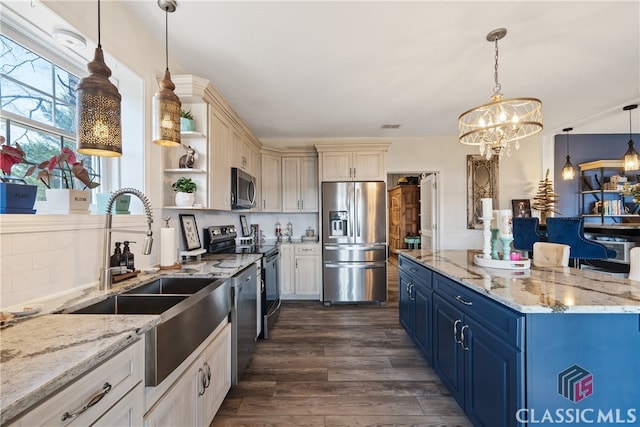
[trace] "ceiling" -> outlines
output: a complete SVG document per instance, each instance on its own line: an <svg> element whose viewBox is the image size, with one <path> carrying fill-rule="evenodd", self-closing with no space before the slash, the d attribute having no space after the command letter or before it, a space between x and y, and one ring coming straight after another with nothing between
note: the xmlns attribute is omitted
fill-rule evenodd
<svg viewBox="0 0 640 427"><path fill-rule="evenodd" d="M499 79L504 97L538 97L543 103L545 133L554 134L571 125L576 133L628 133L629 116L621 106L640 102L640 1L386 1L211 1L179 0L176 12L169 15L169 54L173 60L187 71L210 80L259 138L408 137L456 135L458 114L474 106L489 102L494 86L494 45L485 38L490 30L505 26L509 34L499 42ZM126 7L164 46L165 15L155 1L126 1ZM400 124L400 129L380 129L381 124ZM640 123L640 113L634 114L634 126Z"/></svg>

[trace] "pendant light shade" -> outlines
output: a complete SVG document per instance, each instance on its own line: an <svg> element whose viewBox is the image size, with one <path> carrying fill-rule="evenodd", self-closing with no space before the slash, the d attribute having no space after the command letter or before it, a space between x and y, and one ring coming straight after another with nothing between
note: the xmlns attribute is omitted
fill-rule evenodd
<svg viewBox="0 0 640 427"><path fill-rule="evenodd" d="M574 129L569 127L570 128L564 128L563 131L566 132L566 143L567 149L566 162L562 170L562 176L563 180L572 180L575 176L575 169L570 160L569 149L569 131L571 131Z"/></svg>
<svg viewBox="0 0 640 427"><path fill-rule="evenodd" d="M174 92L175 86L171 79L168 63L168 13L175 11L177 4L175 0L158 0L158 6L165 11L165 46L166 68L164 77L159 84L160 90L155 95L153 99L153 143L164 146L177 146L181 145L180 129L180 117L181 101Z"/></svg>
<svg viewBox="0 0 640 427"><path fill-rule="evenodd" d="M634 171L640 169L640 157L637 152L634 148L634 143L632 139L632 118L631 111L637 108L639 106L636 104L623 107L623 111L629 111L629 135L628 148L624 156L623 162L625 171Z"/></svg>
<svg viewBox="0 0 640 427"><path fill-rule="evenodd" d="M110 81L111 71L105 63L100 41L100 0L98 0L98 42L93 61L88 64L87 68L90 74L80 80L76 88L76 95L77 151L82 154L107 157L118 157L122 155L121 116L121 96L115 86Z"/></svg>
<svg viewBox="0 0 640 427"><path fill-rule="evenodd" d="M498 41L506 35L507 29L500 28L490 32L486 37L487 41L495 43L494 92L489 103L475 107L461 114L458 119L459 129L459 142L466 145L475 145L479 146L480 153L489 159L494 155L511 155L511 142L517 150L521 139L536 134L542 130L542 104L540 100L535 98L520 98L504 99L498 79Z"/></svg>

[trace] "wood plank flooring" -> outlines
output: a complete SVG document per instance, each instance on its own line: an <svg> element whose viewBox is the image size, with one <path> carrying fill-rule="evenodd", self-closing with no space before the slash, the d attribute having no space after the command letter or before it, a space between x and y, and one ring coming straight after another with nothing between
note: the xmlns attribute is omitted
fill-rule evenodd
<svg viewBox="0 0 640 427"><path fill-rule="evenodd" d="M459 407L399 324L398 317L397 258L389 262L389 301L386 306L368 305L335 305L327 308L317 301L285 301L269 340L259 340L247 371L237 386L232 388L210 427L248 426L472 426Z"/></svg>

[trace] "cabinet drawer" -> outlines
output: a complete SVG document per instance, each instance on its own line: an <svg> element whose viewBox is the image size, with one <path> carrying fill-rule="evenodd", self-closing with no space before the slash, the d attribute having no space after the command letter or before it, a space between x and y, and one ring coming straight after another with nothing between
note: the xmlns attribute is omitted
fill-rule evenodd
<svg viewBox="0 0 640 427"><path fill-rule="evenodd" d="M42 425L53 426L85 426L90 425L107 413L109 409L132 389L143 380L144 349L142 341L138 340L133 344L95 368L30 411L16 421L15 426L38 426ZM81 409L91 400L96 401L96 396L103 392L109 390L93 405L81 413ZM138 388L140 395L137 401L141 406L142 395L142 389ZM72 414L78 412L77 416L70 418L67 414Z"/></svg>
<svg viewBox="0 0 640 427"><path fill-rule="evenodd" d="M433 289L432 278L433 274L431 270L424 266L403 256L399 256L399 268L409 274L414 281L429 289Z"/></svg>
<svg viewBox="0 0 640 427"><path fill-rule="evenodd" d="M471 316L476 321L489 330L508 343L519 348L521 347L522 338L520 325L523 320L523 316L458 283L434 272L433 277L434 290L445 298L447 301L467 315Z"/></svg>
<svg viewBox="0 0 640 427"><path fill-rule="evenodd" d="M320 253L319 246L320 245L311 243L312 244L296 244L295 247L295 254L298 255L319 255Z"/></svg>

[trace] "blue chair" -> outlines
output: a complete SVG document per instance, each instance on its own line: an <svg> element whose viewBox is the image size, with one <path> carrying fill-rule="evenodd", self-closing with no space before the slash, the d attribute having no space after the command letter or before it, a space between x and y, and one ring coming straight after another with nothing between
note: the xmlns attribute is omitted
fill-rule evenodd
<svg viewBox="0 0 640 427"><path fill-rule="evenodd" d="M570 257L573 261L574 267L579 267L582 260L601 260L616 257L616 251L609 249L603 244L584 238L584 218L578 217L556 218L546 218L547 236L549 242L565 244L570 246Z"/></svg>
<svg viewBox="0 0 640 427"><path fill-rule="evenodd" d="M515 217L512 218L513 238L513 248L520 251L527 251L530 255L533 251L533 246L535 242L546 242L547 238L539 232L539 219L536 217L527 217L525 218Z"/></svg>

